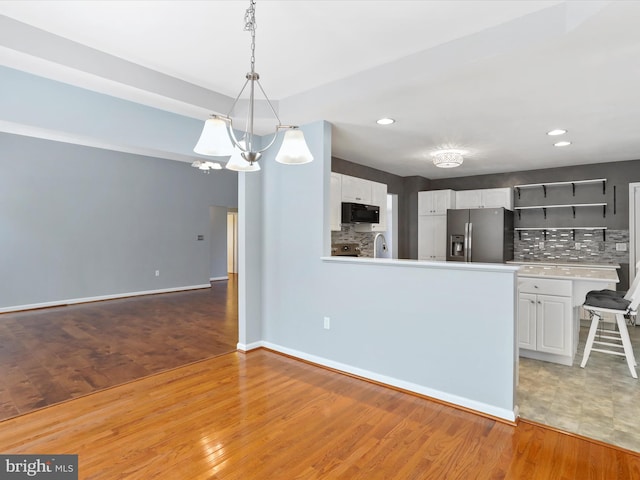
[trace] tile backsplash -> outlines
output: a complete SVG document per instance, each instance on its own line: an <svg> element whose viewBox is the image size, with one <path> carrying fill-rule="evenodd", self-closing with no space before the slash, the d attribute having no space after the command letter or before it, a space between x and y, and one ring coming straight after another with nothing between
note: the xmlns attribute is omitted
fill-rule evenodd
<svg viewBox="0 0 640 480"><path fill-rule="evenodd" d="M597 230L589 231L575 230L575 240L570 230L547 230L546 239L543 231L521 231L515 233L514 242L514 261L546 261L556 263L629 264L629 230L606 230L604 239L601 231ZM616 249L616 244L624 244L626 250L622 251Z"/></svg>
<svg viewBox="0 0 640 480"><path fill-rule="evenodd" d="M373 257L373 243L376 232L365 232L367 233L356 232L353 224L343 224L340 232L336 231L331 231L331 243L359 243L361 248L361 256L368 257Z"/></svg>

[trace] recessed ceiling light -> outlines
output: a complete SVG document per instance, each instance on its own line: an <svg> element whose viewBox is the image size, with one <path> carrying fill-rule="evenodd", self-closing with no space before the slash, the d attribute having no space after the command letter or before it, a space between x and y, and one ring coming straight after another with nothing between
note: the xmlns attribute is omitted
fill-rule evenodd
<svg viewBox="0 0 640 480"><path fill-rule="evenodd" d="M562 135L568 132L566 131L568 130L560 129L555 129L548 132L547 131L547 135L552 136Z"/></svg>
<svg viewBox="0 0 640 480"><path fill-rule="evenodd" d="M384 118L380 118L376 123L380 125L389 125L395 123L395 120L391 118L385 117Z"/></svg>
<svg viewBox="0 0 640 480"><path fill-rule="evenodd" d="M569 141L562 141L555 143L554 146L558 147L562 147L571 145L571 142Z"/></svg>

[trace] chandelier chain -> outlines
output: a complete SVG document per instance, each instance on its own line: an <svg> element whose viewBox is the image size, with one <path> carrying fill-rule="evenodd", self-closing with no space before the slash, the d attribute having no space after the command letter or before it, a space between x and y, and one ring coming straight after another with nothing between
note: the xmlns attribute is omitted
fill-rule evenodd
<svg viewBox="0 0 640 480"><path fill-rule="evenodd" d="M245 14L245 22L244 31L251 31L251 73L255 73L255 31L257 27L255 17L255 8L256 0L250 0L250 5Z"/></svg>

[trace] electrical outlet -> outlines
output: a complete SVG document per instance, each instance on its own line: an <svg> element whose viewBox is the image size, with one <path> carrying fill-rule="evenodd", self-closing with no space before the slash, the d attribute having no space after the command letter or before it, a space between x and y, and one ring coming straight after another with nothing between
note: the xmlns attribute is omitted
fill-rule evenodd
<svg viewBox="0 0 640 480"><path fill-rule="evenodd" d="M616 251L627 251L627 244L625 243L615 243Z"/></svg>
<svg viewBox="0 0 640 480"><path fill-rule="evenodd" d="M159 270L155 270L155 275L157 278L160 274L160 271Z"/></svg>
<svg viewBox="0 0 640 480"><path fill-rule="evenodd" d="M330 330L330 317L324 317L324 329Z"/></svg>
<svg viewBox="0 0 640 480"><path fill-rule="evenodd" d="M581 248L581 244L578 242L575 243L575 248L576 250L580 250Z"/></svg>
<svg viewBox="0 0 640 480"><path fill-rule="evenodd" d="M544 248L544 242L542 241L540 241L538 245L539 248L542 249Z"/></svg>

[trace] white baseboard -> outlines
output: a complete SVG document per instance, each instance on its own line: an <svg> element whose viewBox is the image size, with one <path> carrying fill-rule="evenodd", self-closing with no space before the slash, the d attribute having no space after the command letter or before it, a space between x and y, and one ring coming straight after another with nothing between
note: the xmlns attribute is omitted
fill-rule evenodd
<svg viewBox="0 0 640 480"><path fill-rule="evenodd" d="M518 413L516 405L513 411L444 392L427 387L373 372L349 365L337 362L331 360L263 341L259 342L260 346L316 364L371 380L376 382L436 399L455 405L486 414L512 422L516 420Z"/></svg>
<svg viewBox="0 0 640 480"><path fill-rule="evenodd" d="M259 341L258 342L254 342L247 344L237 343L237 350L239 350L245 352L259 348L265 346L263 341Z"/></svg>
<svg viewBox="0 0 640 480"><path fill-rule="evenodd" d="M212 277L208 280L213 281L218 281L227 280L230 278L227 276L223 276L219 277Z"/></svg>
<svg viewBox="0 0 640 480"><path fill-rule="evenodd" d="M62 300L33 304L20 305L0 308L0 313L3 313L19 311L68 305L93 302L98 301L156 294L192 290L198 289L211 288L210 284L197 285L160 289L147 291L131 292L98 296Z"/></svg>

